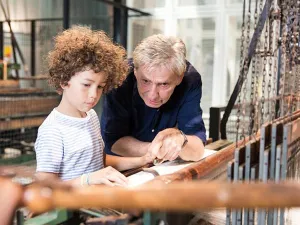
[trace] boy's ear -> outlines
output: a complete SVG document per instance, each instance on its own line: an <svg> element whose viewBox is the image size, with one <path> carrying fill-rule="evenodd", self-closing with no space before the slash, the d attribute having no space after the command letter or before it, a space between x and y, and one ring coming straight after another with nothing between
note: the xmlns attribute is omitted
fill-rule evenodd
<svg viewBox="0 0 300 225"><path fill-rule="evenodd" d="M69 85L69 83L66 84L60 83L60 88L61 86L62 90L66 89Z"/></svg>

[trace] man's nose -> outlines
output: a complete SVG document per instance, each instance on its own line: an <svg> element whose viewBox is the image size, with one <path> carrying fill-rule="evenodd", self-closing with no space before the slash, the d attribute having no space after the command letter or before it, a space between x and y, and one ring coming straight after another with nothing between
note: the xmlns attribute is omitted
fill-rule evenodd
<svg viewBox="0 0 300 225"><path fill-rule="evenodd" d="M149 91L149 95L150 99L154 100L159 94L158 93L158 89L157 85L152 85Z"/></svg>

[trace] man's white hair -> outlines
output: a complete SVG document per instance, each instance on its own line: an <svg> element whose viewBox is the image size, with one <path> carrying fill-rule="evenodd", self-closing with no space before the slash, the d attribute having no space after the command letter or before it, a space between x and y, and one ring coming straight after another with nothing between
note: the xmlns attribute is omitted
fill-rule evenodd
<svg viewBox="0 0 300 225"><path fill-rule="evenodd" d="M150 71L157 68L164 67L168 69L178 76L182 75L186 69L186 49L185 45L182 40L176 37L171 36L167 36L160 34L154 35L148 37L141 41L141 42L135 49L133 53L133 57L134 67L137 69L143 66L146 70Z"/></svg>

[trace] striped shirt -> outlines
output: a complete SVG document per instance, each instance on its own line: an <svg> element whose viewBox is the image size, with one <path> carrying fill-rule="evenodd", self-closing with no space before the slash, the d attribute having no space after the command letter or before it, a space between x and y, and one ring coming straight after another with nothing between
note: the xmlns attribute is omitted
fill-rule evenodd
<svg viewBox="0 0 300 225"><path fill-rule="evenodd" d="M35 145L37 164L36 172L42 172L57 173L62 180L69 180L81 176L82 174L96 171L104 167L103 162L103 155L104 143L100 131L100 125L98 117L96 113L93 109L87 112L87 116L84 118L76 118L65 115L54 109L53 110L38 129L38 136Z"/></svg>

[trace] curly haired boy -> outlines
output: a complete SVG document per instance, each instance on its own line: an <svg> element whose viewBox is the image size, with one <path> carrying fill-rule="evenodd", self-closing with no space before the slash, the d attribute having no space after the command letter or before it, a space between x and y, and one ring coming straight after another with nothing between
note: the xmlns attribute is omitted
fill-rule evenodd
<svg viewBox="0 0 300 225"><path fill-rule="evenodd" d="M48 56L49 76L49 82L57 91L62 97L60 104L53 110L39 128L35 147L37 162L37 178L42 179L60 178L75 186L82 185L102 184L113 185L126 185L127 181L126 177L118 171L141 166L154 160L149 154L142 157L122 157L107 155L103 154L104 144L101 136L99 119L93 108L99 100L102 94L107 92L121 84L128 72L128 65L126 59L126 51L121 47L114 44L106 35L103 31L93 31L88 27L75 26L57 35L54 40L55 44L54 49L50 51Z"/></svg>

